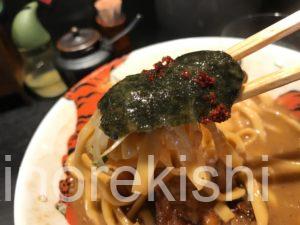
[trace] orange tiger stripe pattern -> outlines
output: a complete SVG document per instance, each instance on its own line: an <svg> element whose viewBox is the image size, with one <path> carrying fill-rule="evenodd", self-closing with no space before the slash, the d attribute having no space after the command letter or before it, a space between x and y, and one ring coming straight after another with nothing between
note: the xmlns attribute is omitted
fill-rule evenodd
<svg viewBox="0 0 300 225"><path fill-rule="evenodd" d="M110 87L111 87L110 78L111 71L122 63L126 60L126 56L115 60L97 69L74 86L70 90L64 97L72 101L76 104L77 112L77 118L76 129L74 133L70 138L68 142L68 154L74 151L76 144L77 136L81 129L93 114L97 107L97 103ZM65 162L67 155L63 160Z"/></svg>
<svg viewBox="0 0 300 225"><path fill-rule="evenodd" d="M112 70L118 66L126 60L126 56L115 60L97 69L79 82L66 93L65 98L74 101L77 109L77 116L76 129L72 136L68 139L68 152L62 159L62 164L64 165L68 155L72 153L75 149L77 138L80 131L85 124L89 119L97 107L97 103L111 86L110 79L110 75ZM70 225L78 225L76 214L76 212L70 204L59 201L66 205L66 219Z"/></svg>
<svg viewBox="0 0 300 225"><path fill-rule="evenodd" d="M294 116L300 120L300 91L294 90L292 91L290 91L278 97L278 98L276 101L278 104L286 108L291 111L291 112Z"/></svg>

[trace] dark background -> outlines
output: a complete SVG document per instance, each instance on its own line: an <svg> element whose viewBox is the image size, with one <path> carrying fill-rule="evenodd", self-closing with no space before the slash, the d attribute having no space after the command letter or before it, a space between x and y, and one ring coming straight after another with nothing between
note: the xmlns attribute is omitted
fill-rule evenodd
<svg viewBox="0 0 300 225"><path fill-rule="evenodd" d="M172 0L157 0L155 5L155 0L124 0L123 10L126 14L129 21L138 11L144 15L144 21L130 34L132 42L133 49L138 48L153 43L181 37L196 36L220 35L221 30L225 24L242 16L255 13L274 12L290 13L300 8L300 0L173 0L172 5L168 4ZM38 124L57 99L44 100L32 97L30 104L19 101L16 96L1 100L0 106L0 154L0 224L6 225L13 224L13 202L4 202L4 174L5 166L12 167L12 175L13 191L19 166L25 150ZM55 41L72 26L75 25L82 27L97 27L94 21L95 13L92 0L54 0L50 6L43 4L40 5L38 13L40 19L43 24L48 30ZM7 0L5 3L5 10L0 17L0 24L9 37L11 23L14 16L29 1L25 0ZM6 154L12 155L12 162L4 162L4 158Z"/></svg>
<svg viewBox="0 0 300 225"><path fill-rule="evenodd" d="M300 0L187 0L123 0L123 10L126 14L129 21L138 12L142 13L144 17L143 23L132 34L134 47L139 47L146 43L143 39L148 35L152 38L147 39L147 44L180 37L214 35L219 35L222 27L229 22L245 15L250 14L273 12L290 13L300 8ZM41 3L38 12L39 17L44 26L49 30L54 41L67 31L74 25L82 27L97 27L94 18L96 14L93 5L94 0L53 0L50 6ZM26 4L31 0L4 0L5 4L5 10L1 17L1 24L4 24L8 32L10 31L10 26L14 16ZM205 25L197 24L199 18L202 18ZM170 8L178 15L170 14ZM172 7L169 6L171 1Z"/></svg>

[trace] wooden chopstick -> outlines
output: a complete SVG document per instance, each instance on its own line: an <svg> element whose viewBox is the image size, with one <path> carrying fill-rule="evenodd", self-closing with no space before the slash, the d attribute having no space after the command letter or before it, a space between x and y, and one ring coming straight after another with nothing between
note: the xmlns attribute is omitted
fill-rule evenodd
<svg viewBox="0 0 300 225"><path fill-rule="evenodd" d="M236 60L239 60L252 53L266 46L267 45L272 43L300 29L300 9L298 11L283 19L274 24L255 34L235 45L227 50L226 52L230 55Z"/></svg>
<svg viewBox="0 0 300 225"><path fill-rule="evenodd" d="M285 85L295 81L300 80L300 65L296 66L282 69L273 73L266 75L263 76L248 83L244 84L241 95L240 96L236 101L237 102L242 101L255 96L271 90Z"/></svg>

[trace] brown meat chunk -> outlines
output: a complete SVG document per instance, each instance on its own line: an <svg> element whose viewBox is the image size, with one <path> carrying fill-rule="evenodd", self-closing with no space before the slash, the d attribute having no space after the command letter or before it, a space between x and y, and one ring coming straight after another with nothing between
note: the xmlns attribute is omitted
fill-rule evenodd
<svg viewBox="0 0 300 225"><path fill-rule="evenodd" d="M236 216L230 223L230 225L256 225L254 213L251 205L250 202L246 201L242 201L237 204L234 210L234 212L236 215Z"/></svg>
<svg viewBox="0 0 300 225"><path fill-rule="evenodd" d="M200 202L193 197L192 191L196 189L191 182L187 180L187 187L186 185L187 194L186 201L180 201L180 180L178 177L174 177L166 184L176 201L169 201L164 194L161 189L157 188L155 191L156 196L156 225L220 225L220 220L215 214L213 210L214 203L208 203Z"/></svg>

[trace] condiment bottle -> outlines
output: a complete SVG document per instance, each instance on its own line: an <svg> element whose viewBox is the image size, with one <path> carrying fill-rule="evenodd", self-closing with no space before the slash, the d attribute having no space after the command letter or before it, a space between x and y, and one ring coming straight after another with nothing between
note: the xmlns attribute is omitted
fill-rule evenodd
<svg viewBox="0 0 300 225"><path fill-rule="evenodd" d="M54 67L52 62L53 60L53 50L50 42L51 40L50 36L38 20L36 12L38 6L37 2L31 2L24 7L16 16L14 19L12 27L12 37L19 50L24 58L25 66L25 73L24 84L28 87L36 94L42 97L55 97L60 95L65 92L67 88L56 69Z"/></svg>
<svg viewBox="0 0 300 225"><path fill-rule="evenodd" d="M61 37L57 42L56 47L58 51L56 55L55 61L55 65L67 85L71 86L84 77L90 73L98 67L108 61L111 57L110 45L104 45L102 37L97 30L90 28L82 28L72 27L70 31Z"/></svg>
<svg viewBox="0 0 300 225"><path fill-rule="evenodd" d="M99 0L95 2L95 7L98 12L96 19L97 24L100 26L100 30L103 35L109 39L114 37L122 31L125 27L126 20L126 16L122 13L121 9L122 5L122 0ZM113 44L115 56L118 56L129 52L131 48L130 40L128 35L125 35Z"/></svg>

